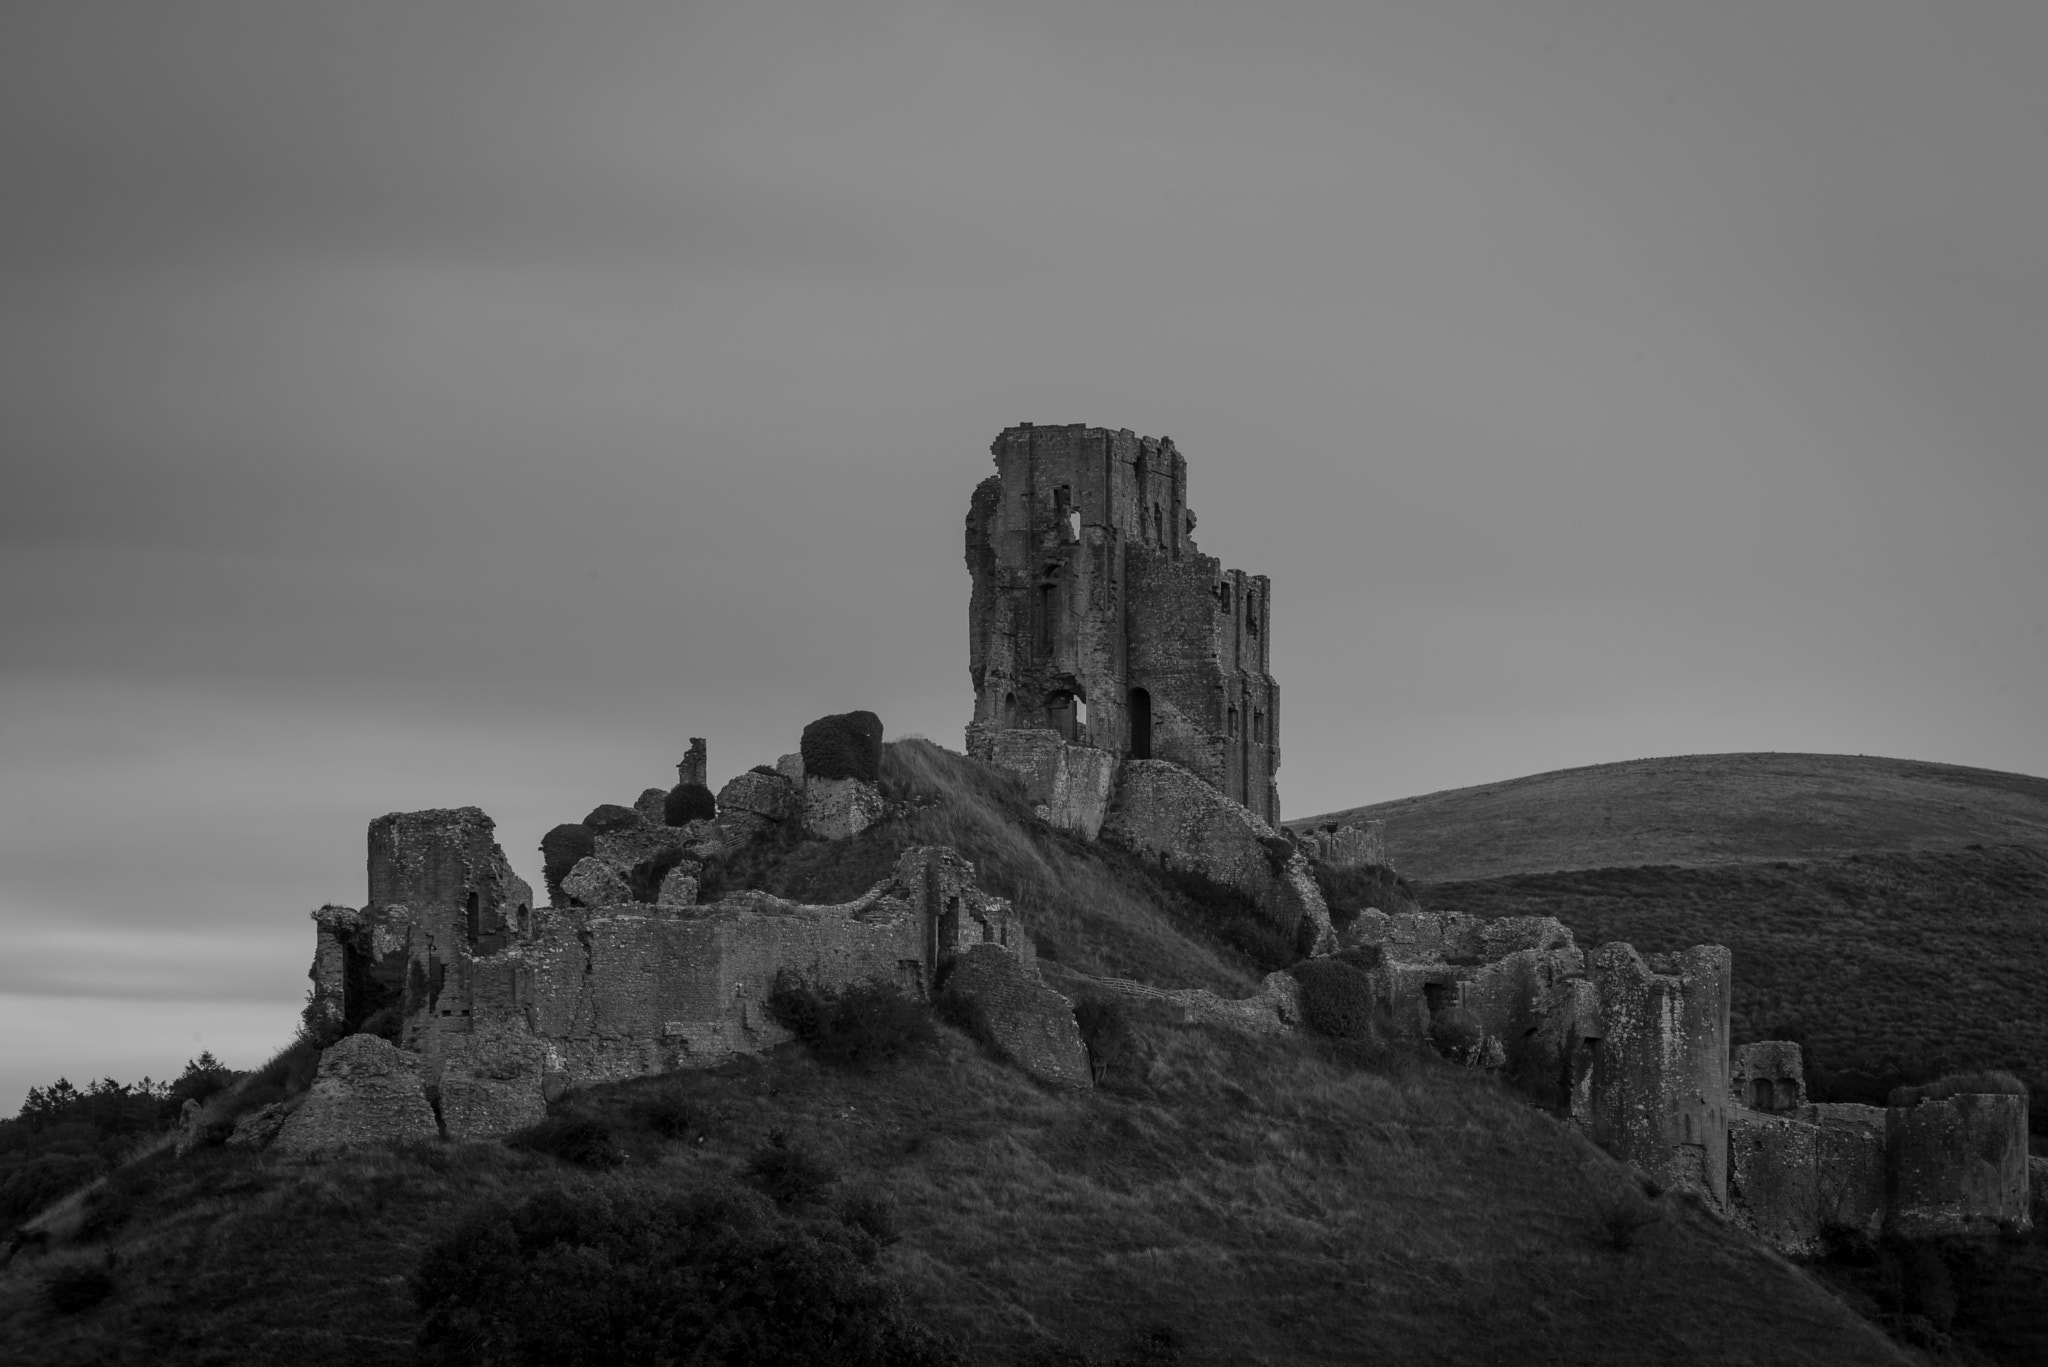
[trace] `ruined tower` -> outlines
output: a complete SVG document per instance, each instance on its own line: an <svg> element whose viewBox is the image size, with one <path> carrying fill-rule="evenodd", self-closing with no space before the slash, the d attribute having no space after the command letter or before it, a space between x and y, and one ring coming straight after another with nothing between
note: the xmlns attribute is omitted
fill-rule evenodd
<svg viewBox="0 0 2048 1367"><path fill-rule="evenodd" d="M1183 766L1270 823L1278 825L1278 689L1270 671L1270 580L1229 569L1195 548L1185 461L1169 439L1080 425L1045 427L1024 424L1003 431L991 448L999 472L976 488L967 520L966 555L972 576L970 670L977 701L969 738L1016 728L1047 729L1126 758L1167 760Z"/></svg>

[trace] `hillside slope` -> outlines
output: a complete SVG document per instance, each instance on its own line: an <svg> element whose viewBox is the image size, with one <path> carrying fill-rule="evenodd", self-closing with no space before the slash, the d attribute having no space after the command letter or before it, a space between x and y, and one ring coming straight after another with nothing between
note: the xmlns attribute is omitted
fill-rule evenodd
<svg viewBox="0 0 2048 1367"><path fill-rule="evenodd" d="M1392 861L1409 877L1436 882L1572 869L1829 858L1869 851L1941 851L1971 844L2022 844L2048 849L2048 778L1877 756L1742 753L1646 759L1545 773L1333 812L1285 823L1293 829L1351 819L1383 819Z"/></svg>
<svg viewBox="0 0 2048 1367"><path fill-rule="evenodd" d="M1603 1152L1487 1075L1360 1042L1236 1036L1132 1007L1089 1028L1109 1071L1099 1091L1040 1090L950 1026L888 1063L832 1068L797 1045L760 1059L570 1094L557 1119L611 1128L628 1161L597 1173L494 1143L363 1151L315 1164L219 1149L156 1158L116 1176L0 1270L0 1360L24 1363L407 1363L424 1322L413 1292L423 1257L475 1213L556 1189L633 1205L677 1190L743 1191L748 1164L783 1138L837 1173L819 1200L763 1217L814 1226L880 1208L899 1236L875 1260L920 1318L960 1343L964 1361L1046 1367L1149 1363L1904 1363L1911 1359L1810 1277L1673 1194L1651 1198ZM901 811L854 842L768 842L708 873L823 894L860 881L904 842L949 834L1013 896L1036 936L1069 966L1174 984L1248 985L1253 970L1229 938L1231 908L1154 879L1142 864L1046 831L1014 792L956 755L913 741L890 747L884 778ZM50 1286L84 1287L95 1299L59 1307Z"/></svg>

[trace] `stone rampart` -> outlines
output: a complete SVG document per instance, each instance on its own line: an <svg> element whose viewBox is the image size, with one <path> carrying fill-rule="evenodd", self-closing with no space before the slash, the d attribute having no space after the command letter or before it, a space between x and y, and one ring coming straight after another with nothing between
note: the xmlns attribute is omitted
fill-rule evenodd
<svg viewBox="0 0 2048 1367"><path fill-rule="evenodd" d="M322 1053L313 1083L300 1105L284 1121L270 1147L276 1152L296 1156L336 1152L349 1147L393 1141L438 1139L441 1135L424 1087L421 1059L373 1035L350 1035Z"/></svg>
<svg viewBox="0 0 2048 1367"><path fill-rule="evenodd" d="M1886 1109L1885 1129L1888 1178L1887 1229L1905 1238L1918 1238L2007 1227L2030 1228L2029 1198L2027 1096L1964 1093Z"/></svg>
<svg viewBox="0 0 2048 1367"><path fill-rule="evenodd" d="M983 731L973 738L971 754L994 767L1016 774L1023 783L1027 799L1035 804L1039 817L1055 827L1095 840L1106 818L1116 779L1117 757L1107 750L1067 743L1056 731L1037 729Z"/></svg>
<svg viewBox="0 0 2048 1367"><path fill-rule="evenodd" d="M1298 935L1307 952L1322 954L1336 948L1336 934L1305 857L1261 819L1189 771L1169 762L1132 760L1124 765L1116 797L1102 830L1104 839L1158 862L1163 867L1193 873L1248 896L1277 928Z"/></svg>
<svg viewBox="0 0 2048 1367"><path fill-rule="evenodd" d="M1310 857L1334 869L1368 866L1390 866L1386 851L1384 820L1370 820L1353 824L1316 827L1296 831L1294 837Z"/></svg>

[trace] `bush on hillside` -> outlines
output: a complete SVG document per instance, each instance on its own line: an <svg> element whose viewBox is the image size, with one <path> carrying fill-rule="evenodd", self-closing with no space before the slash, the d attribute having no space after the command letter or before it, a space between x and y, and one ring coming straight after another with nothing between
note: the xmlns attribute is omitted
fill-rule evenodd
<svg viewBox="0 0 2048 1367"><path fill-rule="evenodd" d="M1285 926L1275 922L1247 896L1193 871L1162 868L1152 871L1154 878L1178 894L1199 925L1245 956L1260 974L1283 970L1301 960L1302 926L1298 923Z"/></svg>
<svg viewBox="0 0 2048 1367"><path fill-rule="evenodd" d="M1333 1038L1362 1039L1372 1035L1374 996L1371 979L1355 967L1336 959L1325 958L1312 960L1297 967L1293 973L1302 988L1304 1019L1313 1031Z"/></svg>
<svg viewBox="0 0 2048 1367"><path fill-rule="evenodd" d="M113 1278L105 1266L75 1265L62 1266L45 1278L43 1287L45 1303L59 1314L75 1314L91 1308L107 1298L114 1289Z"/></svg>
<svg viewBox="0 0 2048 1367"><path fill-rule="evenodd" d="M594 808L580 823L593 832L603 832L632 827L641 823L643 819L635 808L613 803L604 803Z"/></svg>
<svg viewBox="0 0 2048 1367"><path fill-rule="evenodd" d="M1486 1037L1484 1027L1476 1015L1461 1007L1450 1007L1437 1013L1431 1020L1429 1031L1430 1042L1438 1054L1454 1062L1467 1065L1476 1064L1481 1057Z"/></svg>
<svg viewBox="0 0 2048 1367"><path fill-rule="evenodd" d="M960 1361L939 1338L922 1328L894 1285L872 1267L873 1241L832 1220L801 1223L779 1217L760 1199L732 1187L683 1193L611 1190L548 1193L480 1211L426 1253L412 1284L424 1320L418 1337L419 1360L432 1367L610 1367L617 1363L666 1362L719 1365L831 1362L856 1367L935 1367Z"/></svg>
<svg viewBox="0 0 2048 1367"><path fill-rule="evenodd" d="M559 904L561 900L561 882L581 859L595 855L594 833L589 826L578 823L564 823L552 828L543 836L540 848L544 862L543 867L544 879L553 901Z"/></svg>
<svg viewBox="0 0 2048 1367"><path fill-rule="evenodd" d="M678 828L695 820L711 820L717 816L716 797L706 785L694 783L679 783L668 792L664 800L663 817L665 825Z"/></svg>
<svg viewBox="0 0 2048 1367"><path fill-rule="evenodd" d="M879 778L883 724L877 715L866 710L821 717L804 728L800 748L807 778L834 779L854 778L873 783Z"/></svg>
<svg viewBox="0 0 2048 1367"><path fill-rule="evenodd" d="M1090 992L1079 995L1074 1002L1074 1015L1088 1055L1094 1082L1100 1086L1134 1053L1135 1043L1128 1011L1121 1000Z"/></svg>
<svg viewBox="0 0 2048 1367"><path fill-rule="evenodd" d="M86 1184L106 1171L107 1163L96 1156L55 1153L45 1153L12 1166L0 1169L0 1225L10 1226L27 1219L57 1199Z"/></svg>
<svg viewBox="0 0 2048 1367"><path fill-rule="evenodd" d="M1340 931L1353 923L1364 910L1371 908L1393 915L1420 910L1413 888L1388 865L1363 865L1337 869L1312 859L1311 872L1328 908L1332 922Z"/></svg>
<svg viewBox="0 0 2048 1367"><path fill-rule="evenodd" d="M766 1004L771 1015L825 1062L848 1067L877 1067L933 1042L936 1037L929 1010L892 984L862 981L837 990L818 988L788 970L779 972Z"/></svg>
<svg viewBox="0 0 2048 1367"><path fill-rule="evenodd" d="M744 1171L745 1178L779 1206L803 1205L819 1201L838 1176L836 1170L801 1143L791 1141L783 1130L770 1132L766 1143L750 1155Z"/></svg>
<svg viewBox="0 0 2048 1367"><path fill-rule="evenodd" d="M599 1121L576 1115L551 1115L532 1126L509 1135L504 1141L507 1147L539 1153L579 1167L601 1169L616 1167L625 1163L627 1157L620 1148L610 1127Z"/></svg>

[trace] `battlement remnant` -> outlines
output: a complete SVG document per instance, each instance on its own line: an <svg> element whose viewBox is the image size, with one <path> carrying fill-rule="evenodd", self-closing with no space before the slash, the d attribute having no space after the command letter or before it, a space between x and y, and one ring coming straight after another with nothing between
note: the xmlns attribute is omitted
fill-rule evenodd
<svg viewBox="0 0 2048 1367"><path fill-rule="evenodd" d="M976 488L967 519L966 556L974 584L970 604L970 674L977 697L967 748L975 754L992 732L1040 728L1123 757L1177 763L1270 824L1278 825L1279 690L1270 672L1271 584L1198 552L1187 497L1186 463L1169 438L1139 437L1127 429L1022 424L1005 430L990 447L999 471Z"/></svg>

